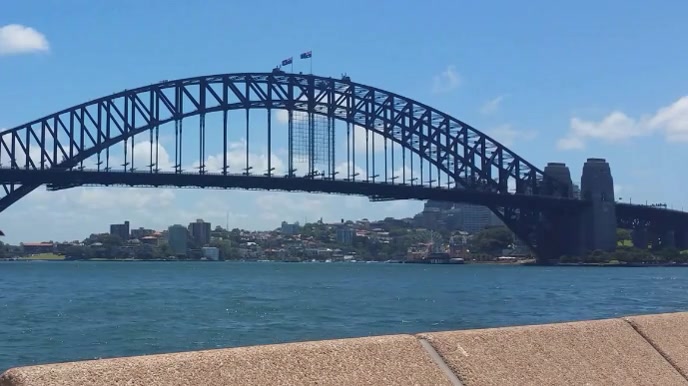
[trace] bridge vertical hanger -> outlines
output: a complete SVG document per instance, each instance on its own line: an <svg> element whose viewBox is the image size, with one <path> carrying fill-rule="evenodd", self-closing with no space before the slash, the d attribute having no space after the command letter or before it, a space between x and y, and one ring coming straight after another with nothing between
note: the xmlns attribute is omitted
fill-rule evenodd
<svg viewBox="0 0 688 386"><path fill-rule="evenodd" d="M414 140L414 144L417 144L419 152L418 156L419 160L420 174L420 186L424 185L424 159L427 151L426 146L426 141L424 140L423 131L422 117L416 117L415 106L412 106L410 110L411 127L415 128L412 135L416 135L416 140Z"/></svg>
<svg viewBox="0 0 688 386"><path fill-rule="evenodd" d="M293 143L294 139L293 120L294 96L294 84L295 80L292 76L288 76L287 93L285 105L287 111L288 139L288 164L287 177L294 177L294 148Z"/></svg>
<svg viewBox="0 0 688 386"><path fill-rule="evenodd" d="M46 136L45 134L46 128L46 122L42 120L41 125L41 150L42 148L41 164L40 166L41 170L45 170L45 164L46 158L50 159L49 158L46 151L46 144L45 140ZM98 117L98 124L100 128L100 107L98 111L99 112ZM98 154L98 161L100 161L100 151ZM98 163L98 170L100 167L100 163ZM1 160L0 163L1 166ZM100 135L99 138L100 140Z"/></svg>
<svg viewBox="0 0 688 386"><path fill-rule="evenodd" d="M389 134L387 128L388 128L387 119L387 111L389 110L385 107L383 107L382 110L383 117L382 130L384 134L383 137L384 164L384 182L388 184L388 136Z"/></svg>
<svg viewBox="0 0 688 386"><path fill-rule="evenodd" d="M370 94L372 90L365 94L363 101L365 105L364 109L366 114L365 119L365 148L365 162L366 174L365 181L370 182L370 165L369 133L372 128L372 124L370 114Z"/></svg>
<svg viewBox="0 0 688 386"><path fill-rule="evenodd" d="M153 159L153 155L154 133L154 126L156 126L157 116L156 108L155 107L155 103L154 92L151 90L149 94L149 106L151 109L151 124L149 130L149 162L148 166L149 170L149 173L153 173L153 166L154 168Z"/></svg>
<svg viewBox="0 0 688 386"><path fill-rule="evenodd" d="M351 142L351 124L347 120L346 125L346 131L347 161L347 175L345 179L348 182L351 178L351 147L352 149ZM348 100L347 98L347 102L348 104Z"/></svg>
<svg viewBox="0 0 688 386"><path fill-rule="evenodd" d="M159 151L160 147L159 140L160 115L160 97L156 91L155 100L155 106L154 110L155 118L155 160L155 168L154 170L157 174L160 170L159 157Z"/></svg>
<svg viewBox="0 0 688 386"><path fill-rule="evenodd" d="M250 103L250 86L248 80L245 84L245 96L246 100L244 108L245 108L245 140L246 144L245 151L245 162L244 175L249 175L251 170L249 157L250 147L250 139L249 135L250 127L249 129L250 121L250 109L249 111Z"/></svg>
<svg viewBox="0 0 688 386"><path fill-rule="evenodd" d="M85 146L85 137L87 134L87 132L84 119L85 119L85 107L83 107L79 110L80 114L79 118L80 122L80 129L79 148L79 152L83 151ZM79 163L79 170L84 170L84 160L82 159ZM29 138L27 134L27 148L29 148L28 142ZM27 132L28 135L28 129Z"/></svg>
<svg viewBox="0 0 688 386"><path fill-rule="evenodd" d="M228 97L228 90L229 86L227 77L225 76L222 83L223 87L222 101L223 105L222 107L223 117L223 163L222 174L226 176L228 173L228 161L227 156L228 148L227 150L228 138Z"/></svg>
<svg viewBox="0 0 688 386"><path fill-rule="evenodd" d="M30 153L30 137L31 127L29 127L26 131L25 136L25 140L26 144L25 148L25 163L24 168L29 171L30 165L32 161Z"/></svg>
<svg viewBox="0 0 688 386"><path fill-rule="evenodd" d="M358 174L356 170L356 125L352 123L351 128L351 173L350 177L351 181L355 181ZM347 107L348 107L347 112L349 122L353 121L354 117L353 109L355 108L356 104L356 93L353 84L349 88L350 92Z"/></svg>
<svg viewBox="0 0 688 386"><path fill-rule="evenodd" d="M314 112L315 108L314 91L314 81L312 77L308 78L307 103L308 139L308 175L310 178L314 178L316 173L315 132L315 116Z"/></svg>
<svg viewBox="0 0 688 386"><path fill-rule="evenodd" d="M175 84L175 120L174 118L175 125L175 173L181 173L182 137L183 102L182 89L182 84Z"/></svg>
<svg viewBox="0 0 688 386"><path fill-rule="evenodd" d="M69 130L69 142L70 144L69 149L69 153L70 159L74 157L74 148L73 144L74 132L74 113L73 111L69 114L70 118L69 121L70 125ZM14 152L14 148L13 150L13 154L17 154L15 153Z"/></svg>
<svg viewBox="0 0 688 386"><path fill-rule="evenodd" d="M375 144L376 130L371 137L371 145L372 149L371 158L371 166L373 175L372 176L372 182L375 182L378 175L376 171L376 162L375 158L376 154L376 149L377 151ZM373 93L370 102L370 106L369 115L373 113L374 109L375 93L373 89ZM371 117L371 129L373 127L377 128L377 123L375 118Z"/></svg>
<svg viewBox="0 0 688 386"><path fill-rule="evenodd" d="M205 118L206 114L205 112L207 107L206 104L207 82L204 79L200 83L199 88L200 110L203 112L200 114L199 129L199 174L206 174L205 165L205 148L206 120Z"/></svg>
<svg viewBox="0 0 688 386"><path fill-rule="evenodd" d="M179 97L180 95L179 104L179 111L180 115L179 120L179 145L178 174L183 172L182 166L183 168L183 130L184 108L184 100L183 96L184 86L180 84L179 88L180 92Z"/></svg>
<svg viewBox="0 0 688 386"><path fill-rule="evenodd" d="M127 172L128 166L129 165L128 158L128 145L129 135L128 137L129 129L129 122L128 118L129 118L128 100L125 93L123 97L124 107L123 105L124 115L123 119L124 133L125 137L123 143L124 141L124 161L122 165L124 169L124 172ZM70 121L70 126L72 126L71 123ZM70 147L71 149L71 142Z"/></svg>
<svg viewBox="0 0 688 386"><path fill-rule="evenodd" d="M293 125L293 111L290 109L293 107L288 107L287 113L288 115L288 177L294 177L294 171L295 173L294 164L294 149L293 143L294 139L293 138L294 134ZM290 84L290 97L293 98L293 93L292 95L293 90Z"/></svg>
<svg viewBox="0 0 688 386"><path fill-rule="evenodd" d="M110 104L109 102L105 105L106 113L106 138L111 138L111 120L112 120L110 108ZM110 172L111 168L109 164L110 160L110 148L109 146L105 148L106 155L105 168L105 172ZM54 162L58 163L57 162L57 150L58 142L57 137L57 133L55 130L55 136L53 140L54 144Z"/></svg>
<svg viewBox="0 0 688 386"><path fill-rule="evenodd" d="M334 82L331 78L328 82L327 94L328 114L328 144L330 151L329 150L328 169L328 178L334 180L336 175L335 164L335 138L336 134L335 129L335 95L334 91L335 89Z"/></svg>
<svg viewBox="0 0 688 386"><path fill-rule="evenodd" d="M103 162L102 159L102 143L105 138L103 132L103 107L102 103L98 103L97 108L97 125L98 135L96 145L99 149L97 155L97 165L96 170L99 171L101 170L101 166Z"/></svg>
<svg viewBox="0 0 688 386"><path fill-rule="evenodd" d="M273 172L271 155L272 151L272 127L271 123L272 119L272 94L273 84L272 75L268 77L267 92L267 99L268 103L267 110L267 159L267 170L265 175L268 177L271 177Z"/></svg>
<svg viewBox="0 0 688 386"><path fill-rule="evenodd" d="M391 111L394 105L394 97L387 97L390 101L389 105L384 109L385 133L386 133L385 138L386 142L388 137L393 137L395 133L395 127L393 123L391 123L392 116ZM395 157L395 151L396 143L393 139L389 139L391 148L390 150L391 166L391 182L394 183L398 177L396 174L395 165L396 162Z"/></svg>
<svg viewBox="0 0 688 386"><path fill-rule="evenodd" d="M133 96L128 96L131 100L131 122L130 131L134 131L136 128L136 117L135 104L135 100ZM134 150L135 144L135 132L131 137L131 156L130 154L131 160L130 171L133 172L135 171L134 156L135 148Z"/></svg>

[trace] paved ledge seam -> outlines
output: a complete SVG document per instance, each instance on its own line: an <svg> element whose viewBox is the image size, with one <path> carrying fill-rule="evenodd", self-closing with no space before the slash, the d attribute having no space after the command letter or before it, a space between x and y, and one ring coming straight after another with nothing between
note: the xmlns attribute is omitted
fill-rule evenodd
<svg viewBox="0 0 688 386"><path fill-rule="evenodd" d="M634 322L626 317L620 319L622 319L627 323L655 350L685 379L688 381L688 375L684 373L681 369L669 356L669 355L656 344L647 336L641 330Z"/></svg>
<svg viewBox="0 0 688 386"><path fill-rule="evenodd" d="M422 346L431 358L447 377L453 386L464 386L457 376L449 367L441 356L427 340L423 338L417 338Z"/></svg>

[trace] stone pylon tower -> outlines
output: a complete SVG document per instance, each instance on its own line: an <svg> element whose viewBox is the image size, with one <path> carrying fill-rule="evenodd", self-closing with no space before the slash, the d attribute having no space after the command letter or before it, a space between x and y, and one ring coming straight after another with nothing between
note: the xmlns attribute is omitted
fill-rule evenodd
<svg viewBox="0 0 688 386"><path fill-rule="evenodd" d="M549 256L547 258L557 259L565 255L572 256L579 255L581 252L580 215L576 213L558 212L544 213L539 236L539 242L547 246L546 251ZM546 185L546 194L570 198L574 198L573 189L573 185L569 168L568 168L565 163L549 162L544 169L545 174L560 183L566 187L565 193L559 189Z"/></svg>
<svg viewBox="0 0 688 386"><path fill-rule="evenodd" d="M616 249L617 240L616 231L617 223L615 209L615 200L613 180L609 165L605 159L595 158L589 158L584 165L581 180L581 199L592 201L591 205L581 216L581 226L583 245L587 251L600 250L612 251Z"/></svg>

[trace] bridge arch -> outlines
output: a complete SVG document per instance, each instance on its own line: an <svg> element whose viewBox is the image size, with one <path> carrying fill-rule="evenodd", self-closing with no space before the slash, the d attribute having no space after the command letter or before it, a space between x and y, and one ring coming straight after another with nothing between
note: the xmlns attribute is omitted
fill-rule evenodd
<svg viewBox="0 0 688 386"><path fill-rule="evenodd" d="M546 175L539 169L492 138L459 120L419 102L388 91L354 82L347 78L337 79L312 75L292 74L275 71L271 73L246 73L203 76L162 82L119 92L68 108L0 133L0 164L8 161L11 169L75 169L89 158L161 125L211 113L247 109L285 110L324 116L356 125L396 143L412 152L449 176L457 186L473 190L485 189L500 194L510 194L509 187L515 187L515 194L538 195L545 194L567 196L567 187ZM520 237L526 239L530 230L517 224L526 213L520 208L490 207ZM0 212L34 189L40 184L3 184L5 196L0 199ZM30 154L37 148L41 150L38 156Z"/></svg>

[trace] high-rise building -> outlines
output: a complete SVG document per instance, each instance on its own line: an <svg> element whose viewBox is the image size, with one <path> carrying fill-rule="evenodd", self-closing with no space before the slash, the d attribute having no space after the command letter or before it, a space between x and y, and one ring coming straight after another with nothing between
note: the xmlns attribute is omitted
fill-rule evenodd
<svg viewBox="0 0 688 386"><path fill-rule="evenodd" d="M205 222L201 219L197 219L196 222L190 223L188 228L189 233L196 244L200 247L208 245L210 243L211 229L211 223Z"/></svg>
<svg viewBox="0 0 688 386"><path fill-rule="evenodd" d="M184 256L187 254L188 242L189 233L187 228L181 225L176 224L169 227L168 230L168 245L172 254L176 256Z"/></svg>
<svg viewBox="0 0 688 386"><path fill-rule="evenodd" d="M478 205L462 203L441 203L434 201L428 201L425 205L423 212L419 215L421 225L433 230L438 225L444 224L451 229L459 230L471 233L475 233L480 231L487 227L503 225L500 219L487 207Z"/></svg>
<svg viewBox="0 0 688 386"><path fill-rule="evenodd" d="M299 223L297 222L290 224L285 221L283 221L280 228L280 232L285 235L295 235L299 233L300 229L301 228Z"/></svg>
<svg viewBox="0 0 688 386"><path fill-rule="evenodd" d="M121 239L125 241L129 239L130 231L130 225L129 221L126 221L122 224L111 224L110 227L110 234L113 235L120 237Z"/></svg>
<svg viewBox="0 0 688 386"><path fill-rule="evenodd" d="M347 225L342 225L337 228L336 233L336 238L338 243L348 245L352 245L355 234L355 230L351 227Z"/></svg>
<svg viewBox="0 0 688 386"><path fill-rule="evenodd" d="M502 225L502 223L499 219L488 207L470 204L456 203L451 212L457 217L458 229L470 233L476 233L488 227Z"/></svg>

